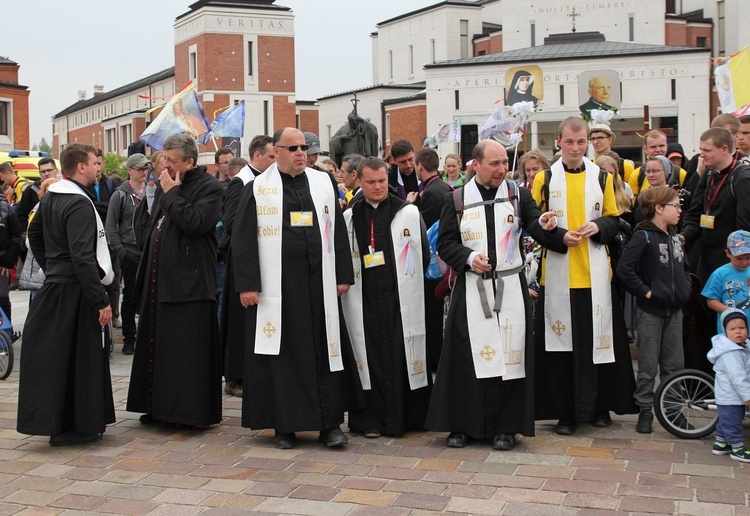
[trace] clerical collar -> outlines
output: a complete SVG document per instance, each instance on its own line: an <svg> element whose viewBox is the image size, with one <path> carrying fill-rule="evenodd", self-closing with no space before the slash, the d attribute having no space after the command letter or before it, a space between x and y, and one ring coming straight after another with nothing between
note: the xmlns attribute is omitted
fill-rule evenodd
<svg viewBox="0 0 750 516"><path fill-rule="evenodd" d="M377 209L380 204L381 203L370 203L369 201L366 203L374 209Z"/></svg>
<svg viewBox="0 0 750 516"><path fill-rule="evenodd" d="M565 171L571 173L578 173L582 172L585 168L584 167L574 168L570 168L563 162L562 164Z"/></svg>

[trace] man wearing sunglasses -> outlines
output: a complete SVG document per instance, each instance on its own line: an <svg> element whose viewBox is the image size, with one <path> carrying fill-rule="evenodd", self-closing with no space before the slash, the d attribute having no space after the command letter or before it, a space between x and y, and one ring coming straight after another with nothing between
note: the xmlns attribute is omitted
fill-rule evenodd
<svg viewBox="0 0 750 516"><path fill-rule="evenodd" d="M126 162L126 166L129 177L112 195L109 202L108 215L105 226L110 246L120 258L121 272L124 284L121 311L122 329L124 340L122 354L133 355L135 346L136 334L135 315L139 307L141 297L136 294L136 276L142 252L137 245L133 228L134 213L137 207L143 199L145 194L145 183L149 170L150 161L143 154L137 153L131 155Z"/></svg>
<svg viewBox="0 0 750 516"><path fill-rule="evenodd" d="M275 428L274 445L281 449L294 448L298 431L320 431L319 440L330 447L345 445L349 441L340 428L346 410L356 408L350 401L356 394L360 404L363 400L352 351L337 298L347 291L354 280L348 237L332 175L308 167L308 145L302 132L294 128L283 128L273 135L273 146L276 162L244 189L232 231L232 246L235 288L246 311L248 333L245 359L244 390L250 394L243 397L242 425L254 429Z"/></svg>

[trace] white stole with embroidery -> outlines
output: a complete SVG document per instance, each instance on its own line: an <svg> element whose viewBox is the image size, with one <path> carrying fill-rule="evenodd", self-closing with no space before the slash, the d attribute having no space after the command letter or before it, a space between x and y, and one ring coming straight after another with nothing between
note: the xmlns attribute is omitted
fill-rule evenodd
<svg viewBox="0 0 750 516"><path fill-rule="evenodd" d="M259 295L255 336L255 354L279 355L281 341L282 291L281 284L282 266L283 186L279 170L276 163L253 181L254 196L256 201L258 243L262 290ZM307 168L305 172L318 221L317 227L321 234L322 252L322 272L326 337L330 370L334 372L343 370L341 351L336 276L335 253L331 250L334 230L336 200L328 173Z"/></svg>
<svg viewBox="0 0 750 516"><path fill-rule="evenodd" d="M94 212L97 230L96 255L98 266L104 272L104 276L101 280L102 285L110 285L114 278L114 274L111 261L111 257L107 243L104 226L92 200L79 186L69 179L64 179L50 185L49 191L54 193L80 195L84 197L90 201Z"/></svg>
<svg viewBox="0 0 750 516"><path fill-rule="evenodd" d="M423 279L424 275L422 259L421 220L417 207L409 204L398 210L391 223L390 230L393 247L395 263L389 263L390 257L386 258L385 267L394 267L396 272L407 371L411 391L428 385L426 365L426 336ZM371 390L371 383L365 341L363 304L362 299L362 262L353 222L352 210L344 212L352 255L355 283L342 298L342 305L353 348L358 371L364 390Z"/></svg>
<svg viewBox="0 0 750 516"><path fill-rule="evenodd" d="M519 274L514 274L501 278L504 283L501 310L486 318L477 282L481 276L466 271L466 314L476 378L502 377L506 380L525 378L526 316L523 294ZM520 231L511 202L495 202L493 206L497 263L494 271L506 271L522 267L523 263L519 248ZM460 225L460 232L463 245L473 250L488 255L488 229L484 205L464 210ZM479 187L473 177L464 187L464 206L483 201ZM482 280L490 308L495 305L495 279ZM509 198L508 184L504 180L498 188L495 199Z"/></svg>
<svg viewBox="0 0 750 516"><path fill-rule="evenodd" d="M247 165L237 173L236 177L239 177L242 181L244 186L250 182L254 180L256 176L253 173L249 165Z"/></svg>
<svg viewBox="0 0 750 516"><path fill-rule="evenodd" d="M569 352L573 351L572 332L572 318L570 300L569 254L548 252L546 258L545 281L545 350L552 352ZM593 363L598 364L614 362L610 269L606 247L595 243L589 238L583 245L587 245L589 257L592 306L593 344ZM548 204L549 209L557 213L558 227L576 230L568 227L567 186L566 175L561 159L551 167ZM603 211L604 196L599 181L599 167L584 157L586 179L585 180L584 204L588 221L598 218Z"/></svg>

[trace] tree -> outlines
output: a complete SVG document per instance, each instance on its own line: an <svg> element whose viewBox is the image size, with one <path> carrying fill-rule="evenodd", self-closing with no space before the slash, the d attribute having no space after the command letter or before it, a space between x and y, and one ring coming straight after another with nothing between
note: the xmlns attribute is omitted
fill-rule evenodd
<svg viewBox="0 0 750 516"><path fill-rule="evenodd" d="M34 144L31 149L33 151L37 151L39 150L37 144Z"/></svg>
<svg viewBox="0 0 750 516"><path fill-rule="evenodd" d="M46 140L44 137L42 137L38 146L38 150L42 152L52 153L52 149L50 145Z"/></svg>
<svg viewBox="0 0 750 516"><path fill-rule="evenodd" d="M127 158L114 153L108 153L104 155L103 175L109 175L112 171L116 172L122 176L122 177L126 177L127 171L125 164Z"/></svg>

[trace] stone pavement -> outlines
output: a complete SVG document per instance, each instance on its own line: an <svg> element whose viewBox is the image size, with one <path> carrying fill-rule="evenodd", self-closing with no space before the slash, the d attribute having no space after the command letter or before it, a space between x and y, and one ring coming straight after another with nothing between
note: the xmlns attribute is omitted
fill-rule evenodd
<svg viewBox="0 0 750 516"><path fill-rule="evenodd" d="M488 443L476 443L459 450L445 448L445 433L413 432L400 439L381 438L372 440L350 434L350 445L340 450L329 450L316 441L317 433L303 433L295 450L276 450L271 443L271 431L251 431L240 426L241 400L225 396L223 424L205 431L164 424L143 427L135 414L124 411L131 358L121 355L119 342L112 357L113 388L118 422L108 428L102 440L93 444L64 448L50 448L46 437L31 437L15 433L17 401L19 340L14 372L0 387L0 514L109 514L224 515L258 512L270 514L418 514L430 512L518 515L591 515L618 512L641 514L749 515L750 467L710 453L711 440L691 441L676 439L661 429L647 436L635 433L635 416L615 416L612 428L596 429L584 424L573 438L553 434L551 422L537 424L537 437L523 439L513 452L493 451ZM25 293L13 292L14 320L23 320Z"/></svg>

